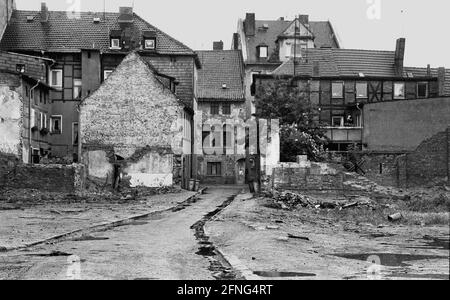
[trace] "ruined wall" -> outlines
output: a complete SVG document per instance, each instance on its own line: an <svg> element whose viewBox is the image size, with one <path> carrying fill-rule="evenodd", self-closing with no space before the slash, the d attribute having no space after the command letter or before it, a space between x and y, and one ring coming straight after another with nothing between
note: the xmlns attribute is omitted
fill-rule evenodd
<svg viewBox="0 0 450 300"><path fill-rule="evenodd" d="M450 124L450 98L432 98L416 100L375 103L367 104L364 108L364 141L367 145L366 150L373 151L414 151L420 144L424 140L430 138L437 133L445 130Z"/></svg>
<svg viewBox="0 0 450 300"><path fill-rule="evenodd" d="M12 72L17 72L17 65L24 65L25 69L24 74L38 80L41 79L45 81L47 77L45 64L44 60L37 57L26 55L0 51L0 69L5 70Z"/></svg>
<svg viewBox="0 0 450 300"><path fill-rule="evenodd" d="M314 163L304 160L297 163L281 163L273 169L272 187L276 189L289 190L318 191L342 191L345 189L344 184L345 175L342 171L332 167L328 164Z"/></svg>
<svg viewBox="0 0 450 300"><path fill-rule="evenodd" d="M421 186L431 184L434 180L446 178L448 180L450 172L450 167L449 163L450 159L450 127L448 129L437 134L421 143L419 147L414 152L410 153L405 156L406 179L408 187L415 186Z"/></svg>
<svg viewBox="0 0 450 300"><path fill-rule="evenodd" d="M53 165L33 165L15 164L10 162L10 166L7 173L0 177L3 181L0 185L2 187L10 189L33 189L48 192L53 192L73 194L77 191L76 177L78 172L77 169L81 167L76 165L71 166Z"/></svg>
<svg viewBox="0 0 450 300"><path fill-rule="evenodd" d="M19 92L21 88L21 83L18 76L5 73L0 73L0 153L13 155L19 158L21 155L21 146L22 110L23 108L21 95Z"/></svg>
<svg viewBox="0 0 450 300"><path fill-rule="evenodd" d="M1 39L6 28L8 22L12 13L13 9L15 9L15 1L13 0L0 0L0 39Z"/></svg>
<svg viewBox="0 0 450 300"><path fill-rule="evenodd" d="M165 88L155 77L152 71L137 53L132 53L124 59L117 69L101 86L98 90L85 100L80 109L80 134L83 148L82 161L87 167L88 176L111 185L119 166L125 180L129 180L131 186L143 184L148 186L161 185L170 185L173 172L173 155L179 156L183 155L183 117L184 108L171 91Z"/></svg>

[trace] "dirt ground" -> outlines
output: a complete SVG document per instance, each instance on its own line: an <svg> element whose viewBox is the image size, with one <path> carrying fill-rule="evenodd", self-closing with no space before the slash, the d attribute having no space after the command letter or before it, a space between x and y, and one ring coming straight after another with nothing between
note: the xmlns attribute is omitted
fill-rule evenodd
<svg viewBox="0 0 450 300"><path fill-rule="evenodd" d="M196 194L197 193L178 190L173 193L134 198L129 200L127 195L114 201L106 197L84 197L84 199L72 199L66 195L47 195L41 194L33 196L29 191L22 193L28 197L23 197L16 191L13 198L9 192L8 200L0 201L0 250L21 247L59 235L97 225L118 221L140 215L168 209Z"/></svg>
<svg viewBox="0 0 450 300"><path fill-rule="evenodd" d="M262 198L238 199L207 225L206 231L214 245L237 264L250 273L249 279L372 279L440 279L449 280L449 240L448 211L420 213L405 209L404 200L392 200L344 209L337 207L333 209L300 206L293 210L277 208L272 198ZM343 199L337 195L310 195L310 199L330 202ZM396 222L388 222L387 215L401 209L403 219ZM440 216L436 219L429 217L435 214Z"/></svg>

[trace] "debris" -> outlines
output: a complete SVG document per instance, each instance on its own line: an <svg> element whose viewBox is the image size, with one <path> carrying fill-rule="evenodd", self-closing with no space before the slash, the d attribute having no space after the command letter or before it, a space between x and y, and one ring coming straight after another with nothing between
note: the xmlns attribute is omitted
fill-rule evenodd
<svg viewBox="0 0 450 300"><path fill-rule="evenodd" d="M278 237L277 240L280 241L286 242L290 240L289 239L288 237Z"/></svg>
<svg viewBox="0 0 450 300"><path fill-rule="evenodd" d="M291 234L288 234L288 238L297 239L299 239L309 241L311 240L307 237L304 237Z"/></svg>
<svg viewBox="0 0 450 300"><path fill-rule="evenodd" d="M272 230L277 230L281 228L279 226L269 225L265 228Z"/></svg>
<svg viewBox="0 0 450 300"><path fill-rule="evenodd" d="M358 202L354 202L347 204L341 207L344 209L350 208L353 207L358 206Z"/></svg>
<svg viewBox="0 0 450 300"><path fill-rule="evenodd" d="M57 215L62 215L62 213L60 211L56 210L50 210L50 213L59 214Z"/></svg>
<svg viewBox="0 0 450 300"><path fill-rule="evenodd" d="M393 221L397 221L401 219L402 218L402 214L401 213L398 213L388 216L388 220L392 222Z"/></svg>

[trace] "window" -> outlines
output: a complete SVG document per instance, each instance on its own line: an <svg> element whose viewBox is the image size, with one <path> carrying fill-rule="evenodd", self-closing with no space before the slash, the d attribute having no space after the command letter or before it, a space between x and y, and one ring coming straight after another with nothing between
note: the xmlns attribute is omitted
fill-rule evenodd
<svg viewBox="0 0 450 300"><path fill-rule="evenodd" d="M211 106L211 113L212 115L216 115L219 114L219 106L220 108L219 104L215 103L212 103Z"/></svg>
<svg viewBox="0 0 450 300"><path fill-rule="evenodd" d="M210 176L221 176L222 172L221 171L221 163L219 162L208 162L207 165L207 175Z"/></svg>
<svg viewBox="0 0 450 300"><path fill-rule="evenodd" d="M54 134L61 134L62 132L62 116L51 116L51 126L50 131Z"/></svg>
<svg viewBox="0 0 450 300"><path fill-rule="evenodd" d="M78 145L79 137L79 128L78 123L73 123L72 126L72 144L74 145Z"/></svg>
<svg viewBox="0 0 450 300"><path fill-rule="evenodd" d="M368 98L368 87L367 83L356 83L356 98L359 99L364 99Z"/></svg>
<svg viewBox="0 0 450 300"><path fill-rule="evenodd" d="M343 82L333 82L332 85L332 98L337 99L342 99L343 97L343 92L344 86Z"/></svg>
<svg viewBox="0 0 450 300"><path fill-rule="evenodd" d="M156 42L155 39L145 39L144 44L145 49L155 49Z"/></svg>
<svg viewBox="0 0 450 300"><path fill-rule="evenodd" d="M73 99L80 99L82 96L82 80L80 79L74 79L73 86Z"/></svg>
<svg viewBox="0 0 450 300"><path fill-rule="evenodd" d="M394 99L405 99L405 83L394 83Z"/></svg>
<svg viewBox="0 0 450 300"><path fill-rule="evenodd" d="M259 46L259 58L267 58L268 56L268 47L266 46Z"/></svg>
<svg viewBox="0 0 450 300"><path fill-rule="evenodd" d="M223 107L223 114L226 115L230 115L231 113L231 105L229 104L224 104Z"/></svg>
<svg viewBox="0 0 450 300"><path fill-rule="evenodd" d="M104 73L104 80L105 80L110 76L113 71L111 70L105 70Z"/></svg>
<svg viewBox="0 0 450 300"><path fill-rule="evenodd" d="M55 88L62 88L62 77L63 71L61 70L51 70L50 73L50 85Z"/></svg>
<svg viewBox="0 0 450 300"><path fill-rule="evenodd" d="M112 38L111 41L111 48L118 49L122 48L120 46L120 39L116 38Z"/></svg>
<svg viewBox="0 0 450 300"><path fill-rule="evenodd" d="M417 84L417 97L420 98L427 98L428 96L428 83L426 82L421 82Z"/></svg>
<svg viewBox="0 0 450 300"><path fill-rule="evenodd" d="M44 121L45 123L44 117L44 113L40 112L40 128L38 129L42 129L46 126L43 125L45 124Z"/></svg>
<svg viewBox="0 0 450 300"><path fill-rule="evenodd" d="M342 116L333 116L332 119L332 126L335 127L344 127L344 117Z"/></svg>

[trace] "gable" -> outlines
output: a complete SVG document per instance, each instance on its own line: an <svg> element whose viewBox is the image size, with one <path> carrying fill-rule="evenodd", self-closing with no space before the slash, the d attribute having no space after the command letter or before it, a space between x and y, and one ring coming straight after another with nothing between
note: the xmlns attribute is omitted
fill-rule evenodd
<svg viewBox="0 0 450 300"><path fill-rule="evenodd" d="M179 121L184 111L184 107L174 94L160 82L154 72L137 53L133 52L127 56L117 68L92 95L86 98L80 106L80 124L81 140L84 145L112 145L116 148L122 148L120 156L129 157L135 149L142 147L169 147L175 152L180 149L180 140L178 136L184 132L179 130L183 123Z"/></svg>
<svg viewBox="0 0 450 300"><path fill-rule="evenodd" d="M303 24L297 19L295 21L291 22L291 24L279 35L282 37L292 37L297 36L304 37L308 37L312 38L313 36L312 32ZM298 29L297 35L295 34L296 30L297 27L297 31Z"/></svg>

